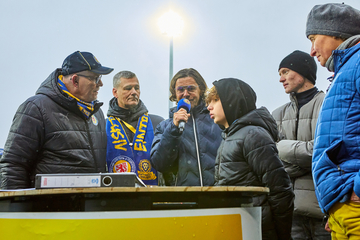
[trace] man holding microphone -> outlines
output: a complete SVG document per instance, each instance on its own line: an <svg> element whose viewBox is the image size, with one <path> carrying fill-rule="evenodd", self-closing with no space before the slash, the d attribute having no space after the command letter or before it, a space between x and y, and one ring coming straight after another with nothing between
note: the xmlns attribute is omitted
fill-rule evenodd
<svg viewBox="0 0 360 240"><path fill-rule="evenodd" d="M221 141L221 129L213 121L210 117L204 101L204 97L207 86L205 81L195 69L189 68L180 70L172 79L170 85L170 100L178 103L182 99L188 99L181 102L178 106L170 109L170 118L160 123L156 129L151 151L151 165L158 171L163 173L166 185L175 186L210 186L214 184L214 168L217 151ZM179 123L186 122L183 131ZM190 113L186 112L190 103Z"/></svg>

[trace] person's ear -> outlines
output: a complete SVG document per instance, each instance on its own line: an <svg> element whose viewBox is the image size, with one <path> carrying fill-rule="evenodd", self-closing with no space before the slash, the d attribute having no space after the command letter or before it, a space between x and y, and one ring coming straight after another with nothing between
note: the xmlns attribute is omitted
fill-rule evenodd
<svg viewBox="0 0 360 240"><path fill-rule="evenodd" d="M70 79L74 87L79 87L79 78L75 73Z"/></svg>
<svg viewBox="0 0 360 240"><path fill-rule="evenodd" d="M117 98L118 98L117 89L115 88L113 88L112 92L114 97Z"/></svg>

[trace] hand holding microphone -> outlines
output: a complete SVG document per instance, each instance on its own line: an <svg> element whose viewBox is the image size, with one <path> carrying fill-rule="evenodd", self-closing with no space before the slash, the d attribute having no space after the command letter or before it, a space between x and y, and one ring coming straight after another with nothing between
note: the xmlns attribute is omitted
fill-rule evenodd
<svg viewBox="0 0 360 240"><path fill-rule="evenodd" d="M175 114L174 112L173 121L176 126L178 126L180 132L183 132L185 127L185 123L186 123L190 114L189 114L191 107L190 101L187 99L183 98L178 102L177 109L178 110Z"/></svg>

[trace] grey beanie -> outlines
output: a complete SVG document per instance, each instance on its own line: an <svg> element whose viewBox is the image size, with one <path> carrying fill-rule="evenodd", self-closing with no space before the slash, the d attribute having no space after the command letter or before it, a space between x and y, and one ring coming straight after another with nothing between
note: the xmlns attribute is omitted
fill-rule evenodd
<svg viewBox="0 0 360 240"><path fill-rule="evenodd" d="M297 50L296 50L284 58L279 65L279 70L282 68L287 68L294 71L298 73L307 79L315 85L316 77L317 66L315 61L313 57L312 57L307 53Z"/></svg>
<svg viewBox="0 0 360 240"><path fill-rule="evenodd" d="M318 5L314 6L308 15L307 19L306 30L306 36L319 34L324 35L332 36L341 38L346 39L352 36L360 34L360 11L350 6L345 4L333 3Z"/></svg>

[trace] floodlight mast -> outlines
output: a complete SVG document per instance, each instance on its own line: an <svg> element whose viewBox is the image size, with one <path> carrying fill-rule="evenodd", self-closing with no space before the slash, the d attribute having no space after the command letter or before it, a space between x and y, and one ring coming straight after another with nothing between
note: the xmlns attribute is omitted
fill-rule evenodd
<svg viewBox="0 0 360 240"><path fill-rule="evenodd" d="M169 89L170 87L170 83L173 76L173 38L181 35L184 24L184 22L180 16L176 13L171 10L169 10L169 11L161 16L158 21L158 25L162 33L167 35L170 39L170 51L169 72ZM169 99L169 110L173 105L173 104Z"/></svg>

